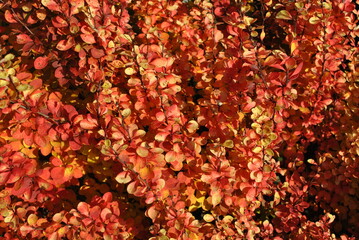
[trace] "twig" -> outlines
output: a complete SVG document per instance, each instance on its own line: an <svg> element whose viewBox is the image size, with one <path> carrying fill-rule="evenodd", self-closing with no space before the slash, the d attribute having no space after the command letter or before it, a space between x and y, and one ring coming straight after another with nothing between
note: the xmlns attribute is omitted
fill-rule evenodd
<svg viewBox="0 0 359 240"><path fill-rule="evenodd" d="M16 20L17 21L24 27L25 27L25 28L31 35L35 36L35 35L27 26L27 25L18 18L15 11L13 11L15 10L11 8L11 12L12 12L14 17Z"/></svg>

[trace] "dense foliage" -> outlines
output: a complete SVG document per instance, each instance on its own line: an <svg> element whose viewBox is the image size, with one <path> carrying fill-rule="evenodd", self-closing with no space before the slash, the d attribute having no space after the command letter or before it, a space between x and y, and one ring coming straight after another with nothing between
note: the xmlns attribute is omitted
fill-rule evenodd
<svg viewBox="0 0 359 240"><path fill-rule="evenodd" d="M4 239L159 239L353 239L358 238L359 206L359 51L358 2L347 0L198 0L191 1L163 0L0 0L0 236Z"/></svg>

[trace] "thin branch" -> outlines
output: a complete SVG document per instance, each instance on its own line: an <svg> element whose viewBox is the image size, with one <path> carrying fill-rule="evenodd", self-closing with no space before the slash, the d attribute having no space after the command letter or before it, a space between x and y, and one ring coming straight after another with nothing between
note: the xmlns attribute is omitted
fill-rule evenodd
<svg viewBox="0 0 359 240"><path fill-rule="evenodd" d="M26 24L19 19L16 13L13 8L11 8L11 12L12 12L14 17L16 20L17 21L24 27L25 27L25 28L31 35L35 36L35 34L28 28Z"/></svg>

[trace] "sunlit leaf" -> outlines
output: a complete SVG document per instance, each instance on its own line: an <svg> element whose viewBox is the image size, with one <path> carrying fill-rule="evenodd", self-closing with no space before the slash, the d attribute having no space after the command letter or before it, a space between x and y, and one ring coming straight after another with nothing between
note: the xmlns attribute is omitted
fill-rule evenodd
<svg viewBox="0 0 359 240"><path fill-rule="evenodd" d="M286 10L282 10L278 12L276 16L277 19L288 20L292 20L292 17L290 13Z"/></svg>

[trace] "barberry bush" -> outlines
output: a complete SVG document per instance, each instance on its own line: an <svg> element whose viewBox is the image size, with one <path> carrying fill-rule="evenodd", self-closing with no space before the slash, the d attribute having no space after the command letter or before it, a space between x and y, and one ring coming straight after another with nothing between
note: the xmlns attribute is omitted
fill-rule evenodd
<svg viewBox="0 0 359 240"><path fill-rule="evenodd" d="M0 0L0 239L88 239L149 239L153 240L186 239L343 239L359 239L359 48L359 1L340 0L34 0Z"/></svg>

